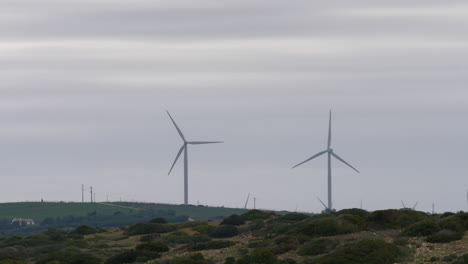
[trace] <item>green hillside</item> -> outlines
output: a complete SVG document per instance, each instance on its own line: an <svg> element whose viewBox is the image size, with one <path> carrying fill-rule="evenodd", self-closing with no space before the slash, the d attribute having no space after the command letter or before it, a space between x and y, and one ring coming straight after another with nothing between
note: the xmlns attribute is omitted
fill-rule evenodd
<svg viewBox="0 0 468 264"><path fill-rule="evenodd" d="M53 203L45 202L47 203L33 202L22 202L20 203L6 203L0 204L0 220L10 220L14 218L31 218L38 222L42 221L48 217L52 218L70 216L83 217L87 216L91 212L96 212L100 215L113 215L118 212L132 214L135 210L96 203Z"/></svg>
<svg viewBox="0 0 468 264"><path fill-rule="evenodd" d="M189 220L189 218L197 220L212 220L221 219L232 214L242 214L246 210L240 209L217 207L193 206L146 203L131 203L127 202L109 203L72 203L58 202L54 203L48 202L44 203L38 202L20 202L18 203L6 203L0 204L0 237L25 236L36 233L49 228L69 229L82 225L87 225L95 227L118 227L148 221L156 217L162 217L166 219L170 222L184 222ZM37 225L31 226L19 226L19 224L11 224L12 218L30 218L34 220Z"/></svg>
<svg viewBox="0 0 468 264"><path fill-rule="evenodd" d="M117 202L113 205L117 205L151 211L155 213L159 211L169 210L173 210L177 215L184 215L197 220L201 220L222 219L227 216L234 214L241 214L246 212L249 210L237 208L216 207L202 206L197 206L191 205L187 206L183 205L158 204L152 203L141 203L121 202Z"/></svg>

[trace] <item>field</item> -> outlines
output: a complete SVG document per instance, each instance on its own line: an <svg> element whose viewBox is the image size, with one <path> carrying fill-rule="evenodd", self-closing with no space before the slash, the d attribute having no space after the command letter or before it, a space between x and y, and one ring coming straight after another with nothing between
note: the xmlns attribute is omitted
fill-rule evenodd
<svg viewBox="0 0 468 264"><path fill-rule="evenodd" d="M84 217L89 213L94 211L101 215L112 215L118 212L132 214L135 210L96 203L53 203L45 202L47 203L33 202L22 202L20 203L6 203L0 204L0 220L10 220L14 218L31 218L38 222L42 221L48 217L52 218L69 216Z"/></svg>

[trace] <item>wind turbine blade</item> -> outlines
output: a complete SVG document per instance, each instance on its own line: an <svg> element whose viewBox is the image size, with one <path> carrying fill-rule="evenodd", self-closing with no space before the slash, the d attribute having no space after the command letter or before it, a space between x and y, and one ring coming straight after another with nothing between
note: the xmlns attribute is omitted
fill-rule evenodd
<svg viewBox="0 0 468 264"><path fill-rule="evenodd" d="M183 140L184 142L186 141L184 136L182 132L172 117L168 111L166 111L170 118L172 122L176 128L180 136Z"/></svg>
<svg viewBox="0 0 468 264"><path fill-rule="evenodd" d="M360 172L348 163L345 161L343 159L333 152L331 152L332 155L339 160L344 163L357 172L360 173Z"/></svg>
<svg viewBox="0 0 468 264"><path fill-rule="evenodd" d="M244 209L248 208L247 207L250 196L250 193L249 193L245 203Z"/></svg>
<svg viewBox="0 0 468 264"><path fill-rule="evenodd" d="M403 208L407 208L405 205L403 201L401 201Z"/></svg>
<svg viewBox="0 0 468 264"><path fill-rule="evenodd" d="M331 130L331 116L332 114L330 109L329 122L329 126L328 141L328 149L330 149L331 143L331 139L332 135Z"/></svg>
<svg viewBox="0 0 468 264"><path fill-rule="evenodd" d="M329 209L328 208L325 204L318 196L314 195L322 205L323 205L325 209Z"/></svg>
<svg viewBox="0 0 468 264"><path fill-rule="evenodd" d="M209 144L224 143L224 141L191 141L186 143L194 145L205 144Z"/></svg>
<svg viewBox="0 0 468 264"><path fill-rule="evenodd" d="M177 155L175 160L174 161L168 173L169 176L179 158L182 152L186 146L185 147L185 143L180 149Z"/></svg>
<svg viewBox="0 0 468 264"><path fill-rule="evenodd" d="M419 202L416 202L412 209L415 210L415 209Z"/></svg>
<svg viewBox="0 0 468 264"><path fill-rule="evenodd" d="M315 158L321 155L322 155L328 151L326 150L324 151L322 151L318 153L306 160L294 166L293 168L295 168Z"/></svg>

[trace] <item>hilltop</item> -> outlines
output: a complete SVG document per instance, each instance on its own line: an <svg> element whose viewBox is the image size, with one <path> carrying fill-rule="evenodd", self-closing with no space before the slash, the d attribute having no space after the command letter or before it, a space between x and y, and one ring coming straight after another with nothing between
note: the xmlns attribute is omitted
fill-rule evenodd
<svg viewBox="0 0 468 264"><path fill-rule="evenodd" d="M0 239L0 263L76 264L80 263L95 264L145 263L150 264L209 264L213 263L236 264L336 264L445 263L468 263L468 237L465 232L468 227L468 213L447 213L440 215L430 215L426 213L409 210L384 210L369 212L358 209L348 209L329 214L309 215L294 213L282 215L272 212L252 210L239 215L234 214L221 220L195 221L179 223L169 223L163 218L155 218L150 221L118 228L97 228L86 226L81 226L69 231L50 229L42 233L22 238L16 237Z"/></svg>
<svg viewBox="0 0 468 264"><path fill-rule="evenodd" d="M148 221L153 218L158 217L163 217L170 222L183 222L189 219L200 220L212 220L221 219L232 214L241 214L247 210L242 209L218 207L173 205L166 204L123 202L91 203L42 202L19 202L17 203L6 203L0 204L0 236L27 235L49 228L72 228L82 225L87 225L95 227L115 227ZM21 227L11 224L12 218L31 218L36 222L36 226Z"/></svg>

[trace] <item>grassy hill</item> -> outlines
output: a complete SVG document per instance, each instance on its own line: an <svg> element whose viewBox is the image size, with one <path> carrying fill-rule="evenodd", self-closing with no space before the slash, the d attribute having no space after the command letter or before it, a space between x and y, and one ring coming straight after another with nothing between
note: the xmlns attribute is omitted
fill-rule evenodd
<svg viewBox="0 0 468 264"><path fill-rule="evenodd" d="M37 202L22 202L18 203L6 203L0 204L0 220L10 220L14 218L31 218L38 222L42 222L46 217L52 217L52 218L69 216L70 215L80 217L85 217L91 212L95 211L103 215L113 215L117 212L129 213L133 213L135 210L97 203L55 203L47 202L43 203Z"/></svg>
<svg viewBox="0 0 468 264"><path fill-rule="evenodd" d="M95 227L118 227L146 221L156 217L163 217L170 222L184 222L189 219L202 220L212 220L221 219L232 214L241 214L247 210L241 209L218 207L194 206L173 205L167 204L141 203L120 202L116 203L83 203L47 202L43 203L39 202L20 202L18 203L6 203L0 204L0 236L6 237L18 235L25 236L50 228L56 228L67 229L76 227L80 225L87 225ZM32 218L38 224L34 226L22 227L10 224L12 218Z"/></svg>

